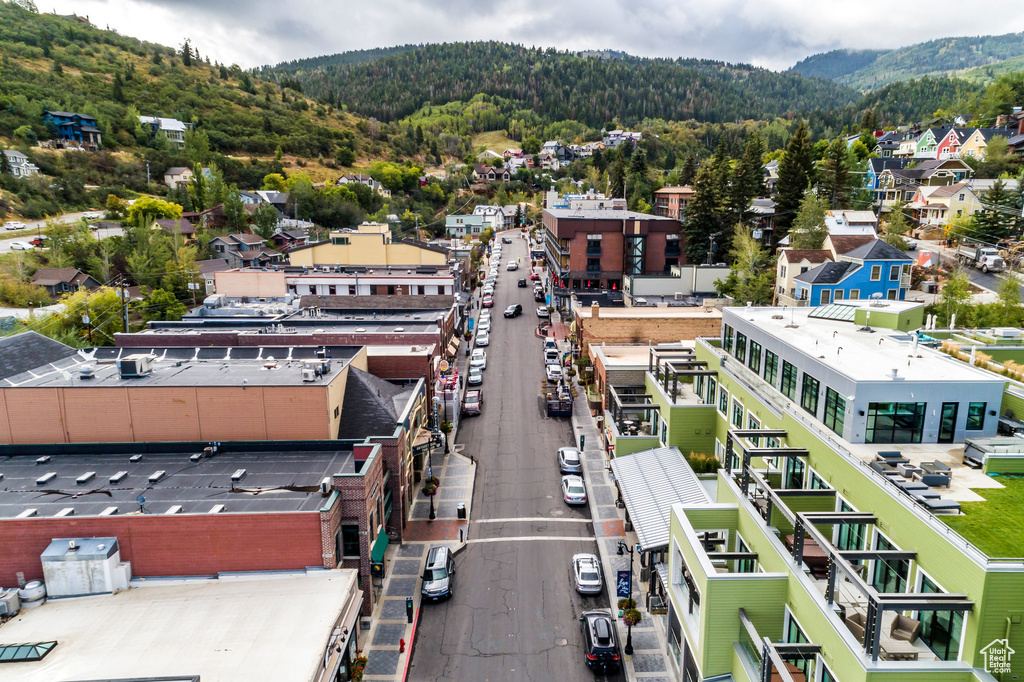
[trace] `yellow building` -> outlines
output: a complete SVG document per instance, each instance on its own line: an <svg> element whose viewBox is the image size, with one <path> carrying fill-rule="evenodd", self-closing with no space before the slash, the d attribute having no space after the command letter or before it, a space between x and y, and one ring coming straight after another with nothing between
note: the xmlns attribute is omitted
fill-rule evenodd
<svg viewBox="0 0 1024 682"><path fill-rule="evenodd" d="M411 239L394 242L390 227L384 224L373 224L365 223L354 229L331 231L329 240L296 247L287 251L290 264L300 266L365 266L408 267L432 265L445 266L448 260L448 250Z"/></svg>

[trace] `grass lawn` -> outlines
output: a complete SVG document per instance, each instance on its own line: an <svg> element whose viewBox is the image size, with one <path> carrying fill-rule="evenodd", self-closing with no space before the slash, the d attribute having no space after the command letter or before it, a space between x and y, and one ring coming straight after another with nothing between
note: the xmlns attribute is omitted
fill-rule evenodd
<svg viewBox="0 0 1024 682"><path fill-rule="evenodd" d="M505 149L513 148L518 150L521 146L520 143L509 138L501 131L491 131L476 135L473 139L472 144L472 149L477 152L483 149L488 149L499 154L503 153Z"/></svg>
<svg viewBox="0 0 1024 682"><path fill-rule="evenodd" d="M987 499L983 502L972 502L962 503L963 515L942 515L936 516L992 558L1005 557L1024 557L1024 477L1012 478L1001 475L996 480L1006 487L1002 489L986 489L976 491Z"/></svg>

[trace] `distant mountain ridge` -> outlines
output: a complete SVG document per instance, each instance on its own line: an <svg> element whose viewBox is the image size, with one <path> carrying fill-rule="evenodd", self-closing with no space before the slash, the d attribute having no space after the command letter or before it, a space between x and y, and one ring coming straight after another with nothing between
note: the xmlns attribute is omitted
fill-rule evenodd
<svg viewBox="0 0 1024 682"><path fill-rule="evenodd" d="M975 82L989 82L997 75L1008 70L1000 68L1001 63L1008 61L1018 67L1024 57L1024 33L1010 33L996 36L961 36L938 39L891 50L858 50L842 49L813 55L797 63L789 70L807 76L828 78L838 83L864 91L876 90L894 82L929 76L964 76Z"/></svg>

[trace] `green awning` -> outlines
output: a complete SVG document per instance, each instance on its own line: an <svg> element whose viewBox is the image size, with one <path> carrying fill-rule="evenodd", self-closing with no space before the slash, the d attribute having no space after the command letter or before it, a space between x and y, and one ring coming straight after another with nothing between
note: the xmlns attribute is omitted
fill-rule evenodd
<svg viewBox="0 0 1024 682"><path fill-rule="evenodd" d="M371 563L382 563L389 541L386 532L382 529L379 533L371 549Z"/></svg>

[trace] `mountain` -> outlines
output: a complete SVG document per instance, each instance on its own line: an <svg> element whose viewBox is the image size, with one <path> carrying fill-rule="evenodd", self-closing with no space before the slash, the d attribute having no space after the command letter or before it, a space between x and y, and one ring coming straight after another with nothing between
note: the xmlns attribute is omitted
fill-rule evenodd
<svg viewBox="0 0 1024 682"><path fill-rule="evenodd" d="M780 73L747 65L695 59L651 59L626 56L606 59L495 42L432 44L400 52L366 63L351 63L346 53L318 59L311 69L286 63L260 71L262 76L282 82L296 80L307 95L348 106L348 110L385 121L401 120L426 105L469 100L479 93L511 101L526 114L538 115L549 121L574 120L597 129L610 122L627 125L649 118L719 122L797 115L816 109L829 109L852 105L859 95L853 90L824 79L804 77L796 73Z"/></svg>
<svg viewBox="0 0 1024 682"><path fill-rule="evenodd" d="M1024 33L1012 33L995 36L963 36L938 39L892 50L837 50L811 56L792 67L790 71L804 75L830 78L836 82L863 91L877 89L896 81L925 76L944 76L965 75L972 80L987 84L997 75L1009 71L1012 67L999 68L1001 63L1012 60L1014 66L1021 66L1024 55ZM984 70L990 66L993 70L990 75Z"/></svg>

